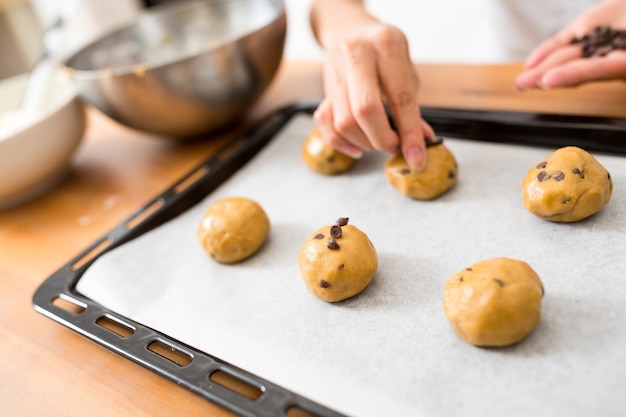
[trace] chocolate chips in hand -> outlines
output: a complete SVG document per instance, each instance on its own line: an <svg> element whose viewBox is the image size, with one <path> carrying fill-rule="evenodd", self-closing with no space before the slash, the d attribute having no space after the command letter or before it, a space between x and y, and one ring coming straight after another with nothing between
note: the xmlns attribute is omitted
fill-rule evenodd
<svg viewBox="0 0 626 417"><path fill-rule="evenodd" d="M604 56L614 50L626 49L626 30L617 30L607 26L597 26L592 32L581 37L574 38L571 40L571 44L581 44L582 48L582 57L587 58L598 56Z"/></svg>

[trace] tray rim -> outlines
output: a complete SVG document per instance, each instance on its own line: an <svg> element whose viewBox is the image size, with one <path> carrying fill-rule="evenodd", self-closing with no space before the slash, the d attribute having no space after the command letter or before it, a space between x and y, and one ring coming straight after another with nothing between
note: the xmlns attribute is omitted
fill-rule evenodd
<svg viewBox="0 0 626 417"><path fill-rule="evenodd" d="M243 166L279 132L295 115L303 113L312 115L320 100L303 100L285 106L271 113L177 180L160 195L149 201L112 229L94 242L45 280L36 290L32 300L34 310L65 326L90 340L223 407L242 416L259 417L284 415L294 407L321 417L343 416L337 412L176 339L115 312L76 291L76 284L94 261L109 251L160 225L186 210L205 197L238 169ZM591 151L626 155L626 119L502 111L423 107L422 115L440 135L475 140L549 147L576 145ZM261 393L257 399L250 399L210 380L210 376L217 371L224 372L259 389ZM155 342L160 342L189 357L191 362L183 366L150 350L149 346ZM126 338L96 323L103 318L114 320L133 330L133 334ZM53 304L58 298L67 301L82 309L78 314ZM178 192L179 186L192 179L191 183Z"/></svg>

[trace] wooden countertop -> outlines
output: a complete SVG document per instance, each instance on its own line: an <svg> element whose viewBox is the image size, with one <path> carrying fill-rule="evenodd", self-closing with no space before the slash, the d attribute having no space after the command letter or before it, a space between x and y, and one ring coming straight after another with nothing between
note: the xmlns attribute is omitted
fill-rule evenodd
<svg viewBox="0 0 626 417"><path fill-rule="evenodd" d="M84 142L75 157L68 177L50 193L30 203L0 213L0 339L3 352L0 356L0 415L15 416L132 416L184 415L188 416L231 415L215 405L93 343L34 311L32 307L32 296L39 285L68 261L215 151L227 138L223 137L177 145L117 125L94 110L89 110L89 125ZM511 81L521 67L517 64L481 66L428 64L419 66L422 83L421 98L422 105L551 112L626 117L626 84L619 82L604 82L569 90L514 92ZM321 65L317 62L284 62L272 87L250 114L252 120L281 106L302 98L317 98L321 96Z"/></svg>

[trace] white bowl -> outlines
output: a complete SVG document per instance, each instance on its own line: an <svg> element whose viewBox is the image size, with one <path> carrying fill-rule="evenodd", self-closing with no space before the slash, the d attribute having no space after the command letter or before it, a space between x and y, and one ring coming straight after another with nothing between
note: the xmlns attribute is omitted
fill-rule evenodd
<svg viewBox="0 0 626 417"><path fill-rule="evenodd" d="M29 74L23 74L0 80L0 210L16 206L40 196L58 184L67 172L73 155L80 143L86 128L86 114L84 105L78 97L75 86L68 77L60 72L54 74L50 80L38 111L26 117L18 109Z"/></svg>

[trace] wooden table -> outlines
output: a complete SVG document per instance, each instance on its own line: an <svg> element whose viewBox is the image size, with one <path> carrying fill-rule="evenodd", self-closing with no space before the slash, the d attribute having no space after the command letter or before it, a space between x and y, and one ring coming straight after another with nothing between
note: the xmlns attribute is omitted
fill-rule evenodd
<svg viewBox="0 0 626 417"><path fill-rule="evenodd" d="M66 180L47 195L20 207L0 213L0 382L0 416L88 416L231 415L220 408L174 384L104 349L34 311L31 305L32 296L38 286L56 270L211 154L225 141L224 137L176 145L126 128L114 123L94 110L89 110L89 124L84 143L74 158L71 171ZM570 90L517 92L512 87L512 79L521 66L512 64L491 66L419 65L422 82L421 101L423 105L553 112L626 117L626 85L620 82L605 82ZM264 98L250 113L252 120L281 106L302 98L316 98L321 96L320 62L284 62L277 78Z"/></svg>

